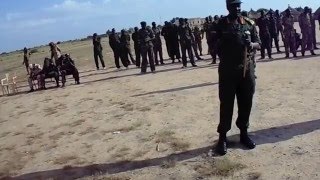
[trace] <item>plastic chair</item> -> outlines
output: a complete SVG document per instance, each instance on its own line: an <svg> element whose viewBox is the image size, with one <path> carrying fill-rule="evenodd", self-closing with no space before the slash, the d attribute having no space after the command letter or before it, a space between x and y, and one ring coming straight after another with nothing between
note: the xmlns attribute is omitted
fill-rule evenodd
<svg viewBox="0 0 320 180"><path fill-rule="evenodd" d="M10 94L10 88L12 92L13 93L17 93L18 91L16 79L17 79L17 77L15 74L11 79L10 76L8 73L4 75L7 77L3 79L1 79L1 84L3 95L5 95L5 89L7 94Z"/></svg>

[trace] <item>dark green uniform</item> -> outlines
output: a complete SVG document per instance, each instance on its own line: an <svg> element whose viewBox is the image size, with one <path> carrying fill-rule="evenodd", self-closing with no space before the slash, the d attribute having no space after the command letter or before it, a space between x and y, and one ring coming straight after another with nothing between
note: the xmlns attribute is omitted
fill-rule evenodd
<svg viewBox="0 0 320 180"><path fill-rule="evenodd" d="M141 73L146 73L147 69L148 61L149 59L149 63L151 71L153 72L155 71L154 56L153 47L153 42L154 36L153 31L149 28L145 27L145 26L146 23L144 21L142 27L139 31L139 37L141 45L142 64L141 65Z"/></svg>
<svg viewBox="0 0 320 180"><path fill-rule="evenodd" d="M253 96L255 89L254 64L250 61L244 78L243 76L244 64L243 64L245 53L245 47L249 37L252 42L260 42L256 29L252 21L247 18L240 16L237 22L230 22L228 15L220 20L217 27L217 33L219 38L218 47L218 51L220 59L219 70L219 87L220 109L220 123L218 127L218 132L225 134L231 129L231 127L235 96L237 98L238 106L238 118L236 124L240 130L246 131L249 126L249 118L251 110ZM245 35L249 33L251 35Z"/></svg>
<svg viewBox="0 0 320 180"><path fill-rule="evenodd" d="M93 44L94 58L97 70L99 70L99 64L98 59L100 59L101 64L104 69L105 67L105 63L104 63L102 50L103 50L101 43L101 38L97 36L96 32L93 36Z"/></svg>

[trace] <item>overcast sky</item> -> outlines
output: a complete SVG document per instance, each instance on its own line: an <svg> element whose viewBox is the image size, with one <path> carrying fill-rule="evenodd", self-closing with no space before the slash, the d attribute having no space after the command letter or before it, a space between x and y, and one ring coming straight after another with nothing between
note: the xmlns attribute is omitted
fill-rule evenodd
<svg viewBox="0 0 320 180"><path fill-rule="evenodd" d="M31 47L47 43L51 41L61 41L85 37L94 33L105 33L107 29L114 27L118 30L124 28L138 26L140 21L145 20L149 25L153 21L161 23L174 17L204 17L209 15L222 14L228 14L225 5L225 0L1 0L0 3L0 52L6 52L22 48L26 46ZM305 6L309 6L316 10L320 5L320 0L243 0L242 10L258 9L259 7L285 10L289 3L291 7Z"/></svg>

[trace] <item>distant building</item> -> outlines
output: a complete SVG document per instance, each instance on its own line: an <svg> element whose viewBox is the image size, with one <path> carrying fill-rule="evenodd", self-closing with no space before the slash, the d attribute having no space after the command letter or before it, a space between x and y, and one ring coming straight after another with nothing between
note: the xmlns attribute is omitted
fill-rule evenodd
<svg viewBox="0 0 320 180"><path fill-rule="evenodd" d="M197 26L201 29L203 28L203 24L205 23L205 18L188 18L188 21L189 25L191 28L192 29ZM174 25L175 23L178 27L179 23L179 19L175 19Z"/></svg>

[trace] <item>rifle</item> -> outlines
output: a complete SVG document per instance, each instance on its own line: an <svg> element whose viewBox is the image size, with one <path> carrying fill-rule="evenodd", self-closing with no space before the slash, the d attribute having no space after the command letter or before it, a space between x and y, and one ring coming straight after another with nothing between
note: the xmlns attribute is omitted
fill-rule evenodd
<svg viewBox="0 0 320 180"><path fill-rule="evenodd" d="M245 78L247 69L248 67L249 62L248 55L248 43L252 43L251 42L250 32L248 31L245 32L246 38L246 44L244 50L244 55L243 64L244 68L243 73L243 78Z"/></svg>

